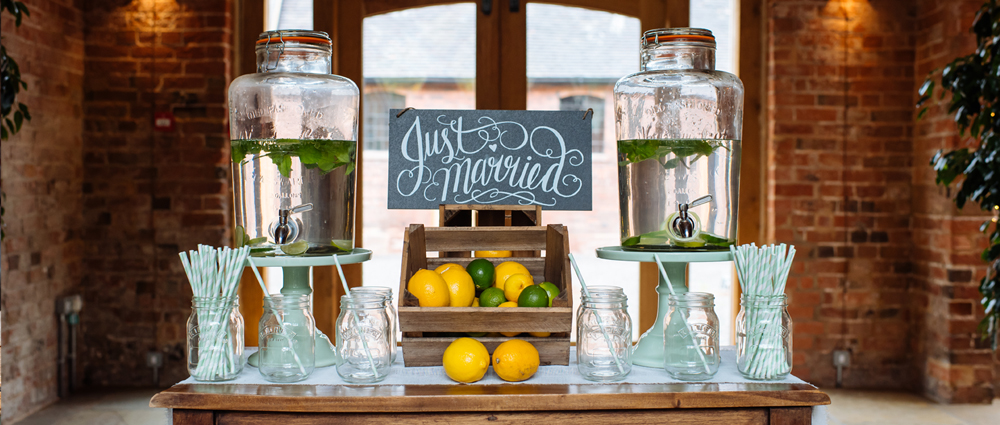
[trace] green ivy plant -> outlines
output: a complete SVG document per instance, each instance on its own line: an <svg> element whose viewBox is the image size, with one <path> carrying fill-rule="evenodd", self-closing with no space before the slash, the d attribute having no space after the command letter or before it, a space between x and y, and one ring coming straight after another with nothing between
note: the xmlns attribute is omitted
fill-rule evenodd
<svg viewBox="0 0 1000 425"><path fill-rule="evenodd" d="M31 117L28 108L25 104L16 101L17 96L21 89L27 89L27 84L22 80L18 64L14 59L8 56L6 48L2 43L2 38L0 38L0 118L2 122L0 126L0 140L5 140L20 130L24 121L30 121ZM30 16L30 12L22 2L11 0L0 0L0 13L6 11L14 16L16 28L21 26L23 16Z"/></svg>
<svg viewBox="0 0 1000 425"><path fill-rule="evenodd" d="M959 181L954 201L959 210L972 200L983 210L992 212L995 217L1000 206L1000 115L1000 42L1000 7L995 0L988 0L979 11L971 29L977 40L977 48L973 54L955 59L941 70L940 83L942 88L939 99L951 94L948 111L953 115L962 136L971 136L966 147L947 151L939 150L930 161L936 172L936 184L947 186ZM986 311L978 329L995 350L998 344L998 328L1000 324L1000 226L995 218L984 222L980 228L988 237L989 245L982 253L982 258L989 266L986 276L980 281L981 303ZM919 90L918 119L927 112L927 103L935 92L935 82L932 73Z"/></svg>

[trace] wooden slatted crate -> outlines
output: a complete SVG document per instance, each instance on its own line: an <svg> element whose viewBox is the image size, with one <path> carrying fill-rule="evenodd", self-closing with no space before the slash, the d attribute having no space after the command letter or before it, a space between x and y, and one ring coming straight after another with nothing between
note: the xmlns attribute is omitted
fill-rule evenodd
<svg viewBox="0 0 1000 425"><path fill-rule="evenodd" d="M568 255L569 251L568 231L565 226L557 225L522 227L449 227L427 228L420 224L414 224L407 229L404 238L400 287L399 325L403 334L402 343L405 366L430 366L441 365L443 352L451 342L460 337L450 334L472 332L525 332L515 337L476 337L491 351L504 341L515 338L530 342L539 350L541 365L568 365L573 307ZM406 290L410 277L420 269L434 269L443 264L451 262L465 266L474 259L461 257L429 257L428 252L448 253L477 250L544 251L544 257L487 258L496 265L508 261L516 261L527 267L535 282L550 281L560 289L560 295L553 300L551 308L420 307L417 298ZM550 332L551 336L542 338L529 336L526 332Z"/></svg>

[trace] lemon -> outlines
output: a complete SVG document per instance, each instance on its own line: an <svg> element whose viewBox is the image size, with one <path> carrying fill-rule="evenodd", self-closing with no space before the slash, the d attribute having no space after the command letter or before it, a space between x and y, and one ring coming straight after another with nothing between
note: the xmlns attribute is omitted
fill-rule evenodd
<svg viewBox="0 0 1000 425"><path fill-rule="evenodd" d="M450 269L455 268L462 268L462 266L456 263L447 263L441 265L437 267L434 271L440 274Z"/></svg>
<svg viewBox="0 0 1000 425"><path fill-rule="evenodd" d="M505 302L500 304L498 307L511 308L516 308L518 303L514 302ZM512 337L516 336L520 334L520 332L500 332L503 336Z"/></svg>
<svg viewBox="0 0 1000 425"><path fill-rule="evenodd" d="M506 250L486 250L482 251L474 251L474 256L481 258L503 258L512 256L512 251Z"/></svg>
<svg viewBox="0 0 1000 425"><path fill-rule="evenodd" d="M528 379L536 373L540 364L539 354L536 348L528 342L517 339L502 342L495 350L492 357L492 363L494 370L500 378L506 381L515 382L523 381Z"/></svg>
<svg viewBox="0 0 1000 425"><path fill-rule="evenodd" d="M447 284L450 295L450 306L455 307L468 307L472 306L475 296L475 286L470 275L460 266L444 271L441 276Z"/></svg>
<svg viewBox="0 0 1000 425"><path fill-rule="evenodd" d="M494 286L504 291L504 283L511 275L518 274L524 274L530 276L530 272L522 265L516 262L508 261L500 264L495 267L494 276Z"/></svg>
<svg viewBox="0 0 1000 425"><path fill-rule="evenodd" d="M551 332L529 332L529 335L536 337L549 337L551 334Z"/></svg>
<svg viewBox="0 0 1000 425"><path fill-rule="evenodd" d="M441 275L430 270L420 269L408 280L407 290L418 298L420 307L444 307L450 305L450 292L447 283Z"/></svg>
<svg viewBox="0 0 1000 425"><path fill-rule="evenodd" d="M490 355L483 343L471 338L464 337L455 340L445 349L442 359L443 366L448 377L458 382L465 383L471 383L480 380L485 374L490 364Z"/></svg>
<svg viewBox="0 0 1000 425"><path fill-rule="evenodd" d="M281 245L280 247L281 251L288 255L302 255L308 250L309 246L308 242L304 240L302 240L289 244Z"/></svg>
<svg viewBox="0 0 1000 425"><path fill-rule="evenodd" d="M517 302L522 291L533 284L533 280L531 276L527 274L515 274L507 278L504 287L505 298L509 301Z"/></svg>
<svg viewBox="0 0 1000 425"><path fill-rule="evenodd" d="M475 297L473 301L472 307L478 307L480 306L479 302L479 298L477 297Z"/></svg>

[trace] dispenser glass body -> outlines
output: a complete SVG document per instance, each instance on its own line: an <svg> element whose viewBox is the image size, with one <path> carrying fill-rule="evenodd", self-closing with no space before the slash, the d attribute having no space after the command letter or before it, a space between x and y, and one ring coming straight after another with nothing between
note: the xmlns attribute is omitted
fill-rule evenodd
<svg viewBox="0 0 1000 425"><path fill-rule="evenodd" d="M625 250L725 250L736 242L742 121L743 85L735 75L714 69L715 43L710 31L690 28L674 28L646 32L643 36L640 72L624 77L617 82L614 92L618 148L621 243Z"/></svg>
<svg viewBox="0 0 1000 425"><path fill-rule="evenodd" d="M353 250L357 137L360 95L357 86L349 79L331 74L331 46L329 37L323 32L282 30L262 33L256 45L258 71L235 79L229 89L230 118L236 221L237 246L252 245L252 255L326 255Z"/></svg>

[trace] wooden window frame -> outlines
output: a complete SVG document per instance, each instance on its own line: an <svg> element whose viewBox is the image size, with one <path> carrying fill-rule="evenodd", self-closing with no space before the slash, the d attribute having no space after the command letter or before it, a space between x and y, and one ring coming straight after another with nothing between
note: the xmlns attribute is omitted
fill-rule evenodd
<svg viewBox="0 0 1000 425"><path fill-rule="evenodd" d="M765 209L767 204L765 132L766 47L765 2L760 0L738 0L739 24L737 57L740 77L745 88L741 173L739 230L738 238L741 243L766 243L767 227ZM518 11L510 11L509 2L493 1L491 15L482 13L482 0L477 0L476 109L525 109L527 105L527 86L526 1L519 2ZM441 0L314 0L314 29L329 33L333 41L333 72L363 84L362 54L363 46L362 28L365 17L411 8L465 2ZM689 0L649 0L627 1L603 0L552 0L545 3L599 10L639 18L642 31L659 28L688 26L689 21ZM265 0L246 0L234 3L234 22L233 77L255 71L255 59L252 48L257 35L264 30ZM331 335L339 309L338 299L344 294L335 272L329 267L315 267L314 272L314 310L318 328ZM240 294L246 301L240 305L247 317L259 317L261 307L253 300L261 297L260 289L245 274ZM646 296L639 299L639 329L647 329L656 320L657 296ZM654 263L642 263L640 267L640 294L652 294L658 283L658 272ZM355 239L363 247L363 202L356 202ZM361 264L345 266L346 276L351 286L362 285ZM363 149L358 149L357 170L359 182L363 181ZM256 335L256 322L247 320L247 345ZM359 184L355 193L358 199L364 199L364 185ZM734 300L739 298L738 285L734 285ZM739 303L734 303L734 317ZM362 121L358 131L363 134Z"/></svg>

